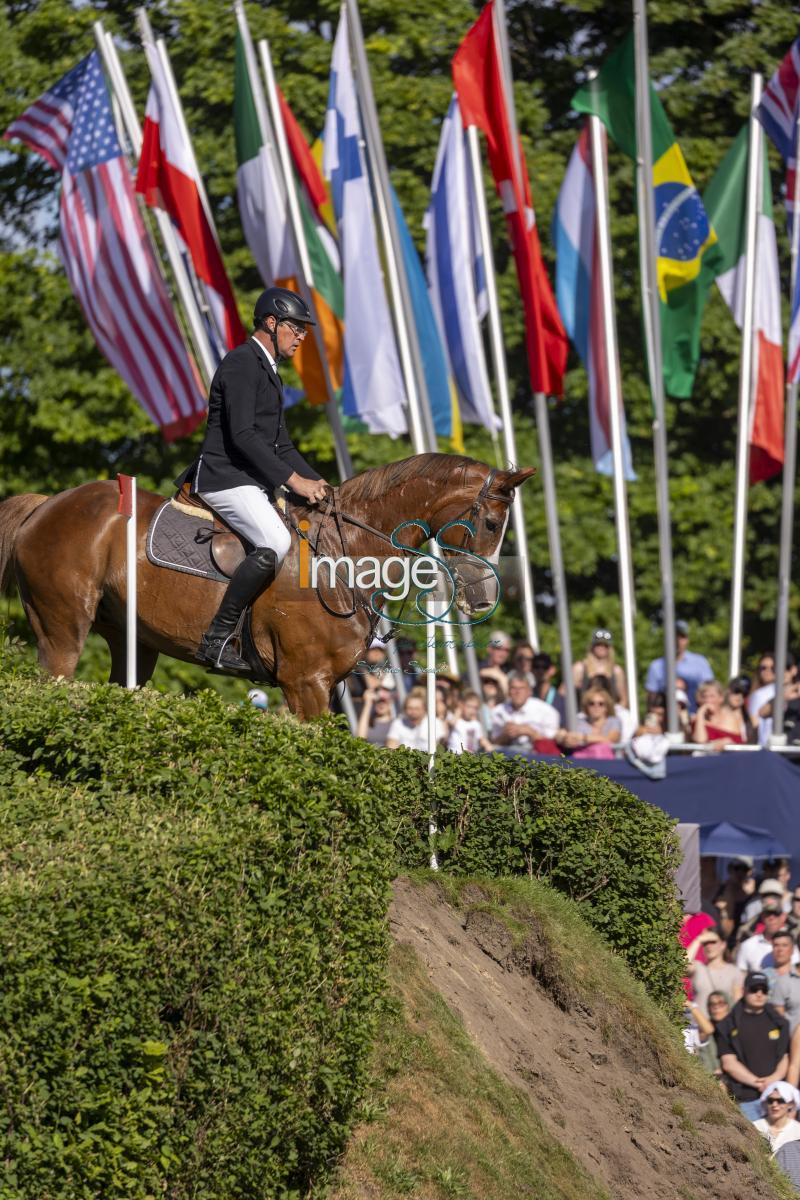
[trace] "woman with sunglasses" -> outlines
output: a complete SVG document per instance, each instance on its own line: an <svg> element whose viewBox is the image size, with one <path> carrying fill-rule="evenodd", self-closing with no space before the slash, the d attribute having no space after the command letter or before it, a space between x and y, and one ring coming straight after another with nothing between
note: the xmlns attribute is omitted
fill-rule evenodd
<svg viewBox="0 0 800 1200"><path fill-rule="evenodd" d="M755 1129L767 1139L773 1157L782 1146L792 1141L800 1141L800 1123L796 1118L798 1104L800 1103L800 1093L788 1083L780 1081L765 1089L761 1094L760 1101L764 1116L753 1122Z"/></svg>
<svg viewBox="0 0 800 1200"><path fill-rule="evenodd" d="M273 582L291 546L290 533L273 505L275 488L285 487L310 505L324 500L329 486L298 452L285 427L283 385L278 374L278 363L296 355L311 325L316 324L304 299L288 289L273 287L263 292L255 304L253 336L227 354L218 367L210 387L207 425L200 455L175 482L178 489L187 483L192 494L198 494L247 544L249 552L233 574L218 609L195 654L198 661L219 670L250 675L252 669L230 644L241 614L257 595Z"/></svg>
<svg viewBox="0 0 800 1200"><path fill-rule="evenodd" d="M698 690L698 710L694 721L693 739L696 743L707 744L715 752L723 750L725 746L746 744L751 740L753 731L745 706L746 699L750 689L749 679L744 675L732 679L724 692L719 683L713 681L702 685Z"/></svg>
<svg viewBox="0 0 800 1200"><path fill-rule="evenodd" d="M628 707L627 687L624 673L621 667L615 663L612 634L608 629L598 628L593 633L585 657L572 665L572 676L579 704L582 700L582 694L587 688L594 677L601 676L605 679L605 687L615 703Z"/></svg>
<svg viewBox="0 0 800 1200"><path fill-rule="evenodd" d="M395 680L389 679L390 687L384 682L378 682L376 686L367 687L364 694L356 732L358 736L377 746L383 747L395 717L394 700Z"/></svg>
<svg viewBox="0 0 800 1200"><path fill-rule="evenodd" d="M741 998L743 986L743 972L727 959L727 946L715 925L702 931L687 948L688 971L696 1004L706 1016L711 1017L709 1002L711 996L724 992L735 1002Z"/></svg>
<svg viewBox="0 0 800 1200"><path fill-rule="evenodd" d="M614 700L609 692L593 682L583 695L580 711L577 716L575 734L570 734L565 732L559 740L561 744L574 749L574 757L581 758L587 757L614 758L613 746L621 741L621 722L615 714Z"/></svg>

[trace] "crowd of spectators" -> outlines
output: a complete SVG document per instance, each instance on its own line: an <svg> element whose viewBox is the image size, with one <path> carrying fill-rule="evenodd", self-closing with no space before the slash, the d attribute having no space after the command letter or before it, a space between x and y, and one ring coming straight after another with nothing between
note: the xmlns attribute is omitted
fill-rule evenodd
<svg viewBox="0 0 800 1200"><path fill-rule="evenodd" d="M800 885L790 887L790 866L786 859L765 860L760 880L755 877L752 858L742 857L730 860L724 882L716 881L716 860L704 858L703 910L685 918L682 939L687 954L685 1043L715 1077L769 1143L772 1155L800 1190L800 1123L797 1118L800 1101L800 972Z"/></svg>
<svg viewBox="0 0 800 1200"><path fill-rule="evenodd" d="M615 659L613 634L602 627L593 632L582 658L572 664L569 683L560 678L552 658L523 641L515 644L504 631L491 632L480 664L480 694L455 677L437 670L437 743L460 753L494 749L509 752L569 755L579 758L612 758L622 753L648 774L661 774L670 744L666 734L665 666L663 656L650 663L645 678L646 708L638 727L631 714L625 674ZM731 745L768 744L772 731L772 707L775 691L775 661L772 653L761 654L754 680L742 673L724 685L717 680L706 656L689 649L689 626L680 620L676 624L676 706L683 739L716 753ZM347 683L357 712L358 734L378 746L427 748L425 665L418 658L418 644L406 636L396 641L398 665L392 666L385 644L375 641ZM787 740L800 743L800 680L792 657L785 671L785 703ZM569 730L566 705L567 687L574 689L578 719Z"/></svg>

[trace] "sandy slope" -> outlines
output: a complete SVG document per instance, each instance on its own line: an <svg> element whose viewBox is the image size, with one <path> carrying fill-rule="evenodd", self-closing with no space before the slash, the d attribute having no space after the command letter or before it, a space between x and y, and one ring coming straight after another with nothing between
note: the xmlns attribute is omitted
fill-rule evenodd
<svg viewBox="0 0 800 1200"><path fill-rule="evenodd" d="M418 887L402 879L396 882L390 917L391 932L398 944L412 946L424 965L432 985L460 1017L469 1035L492 1067L528 1096L548 1128L610 1194L620 1200L675 1200L679 1197L719 1200L749 1200L777 1195L764 1176L759 1138L724 1095L678 1086L666 1054L657 1052L638 1027L600 996L588 1003L577 994L535 925L523 946L515 948L506 926L481 909L456 910L445 902L435 886Z"/></svg>

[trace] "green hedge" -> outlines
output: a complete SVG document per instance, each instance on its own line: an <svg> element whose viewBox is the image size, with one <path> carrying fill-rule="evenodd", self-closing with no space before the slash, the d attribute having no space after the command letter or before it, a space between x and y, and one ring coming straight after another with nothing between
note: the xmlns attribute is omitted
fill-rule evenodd
<svg viewBox="0 0 800 1200"><path fill-rule="evenodd" d="M441 755L432 786L423 754L376 750L350 737L341 720L326 719L309 726L226 704L210 691L186 700L106 686L53 683L15 669L8 653L0 667L0 948L4 973L0 1005L0 1085L3 1200L68 1200L112 1196L207 1200L301 1195L325 1174L345 1139L361 1090L383 985L388 884L393 870L427 866L430 803L438 813L437 851L442 869L462 875L536 875L570 895L665 1007L674 1011L680 991L679 911L670 874L679 854L669 818L606 780L585 772L485 757Z"/></svg>
<svg viewBox="0 0 800 1200"><path fill-rule="evenodd" d="M392 866L391 820L386 795L372 787L374 753L328 721L299 734L296 725L225 705L212 692L183 703L113 687L12 681L0 686L0 1085L2 1200L169 1197L173 1200L300 1196L324 1173L342 1147L361 1089L384 982L387 941L385 917Z"/></svg>

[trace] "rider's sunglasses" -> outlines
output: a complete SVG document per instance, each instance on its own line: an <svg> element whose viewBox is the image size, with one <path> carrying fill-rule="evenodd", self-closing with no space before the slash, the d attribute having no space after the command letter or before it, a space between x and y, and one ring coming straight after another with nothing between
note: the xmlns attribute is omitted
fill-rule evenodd
<svg viewBox="0 0 800 1200"><path fill-rule="evenodd" d="M308 332L308 328L304 325L299 325L289 320L284 320L282 323L286 325L297 337L304 338Z"/></svg>

